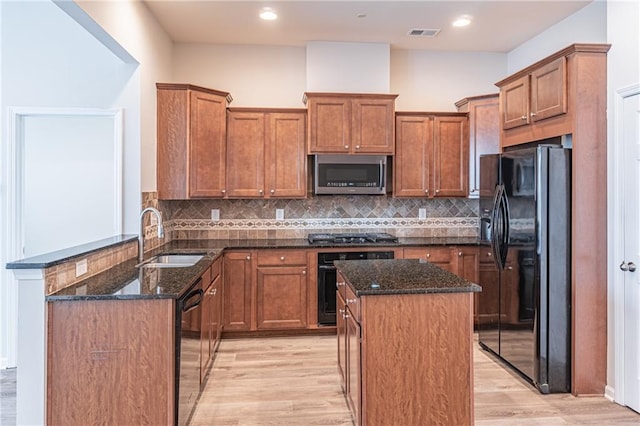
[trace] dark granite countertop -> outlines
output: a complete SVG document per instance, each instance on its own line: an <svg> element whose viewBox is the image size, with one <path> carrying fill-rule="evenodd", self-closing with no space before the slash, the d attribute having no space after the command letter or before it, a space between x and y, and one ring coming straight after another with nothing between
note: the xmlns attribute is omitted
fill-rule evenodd
<svg viewBox="0 0 640 426"><path fill-rule="evenodd" d="M464 292L481 292L481 287L424 260L412 259L390 259L388 260L375 260L337 261L333 263L343 275L357 296L373 295L414 294Z"/></svg>
<svg viewBox="0 0 640 426"><path fill-rule="evenodd" d="M84 256L96 251L110 247L124 244L137 239L137 235L120 235L72 247L15 261L6 264L6 269L43 269L63 263L72 259Z"/></svg>
<svg viewBox="0 0 640 426"><path fill-rule="evenodd" d="M435 237L431 238L400 238L398 243L382 244L366 244L354 246L336 244L322 245L310 245L307 239L240 239L196 240L173 240L147 253L146 258L160 254L187 253L196 253L206 255L198 263L191 267L171 268L136 267L137 259L121 263L101 273L48 296L47 300L125 299L140 298L178 298L206 269L210 263L226 249L262 249L275 248L279 249L340 248L346 247L355 248L369 248L440 245L477 245L477 239L473 237ZM88 253L78 251L83 247L90 247L89 252L112 245L123 244L136 238L135 236L120 236L68 250L61 251L12 263L14 269L36 269L51 266ZM475 291L461 289L439 291ZM427 292L415 288L413 292ZM109 243L101 247L99 243ZM374 294L384 294L379 291ZM407 289L403 292L411 292Z"/></svg>

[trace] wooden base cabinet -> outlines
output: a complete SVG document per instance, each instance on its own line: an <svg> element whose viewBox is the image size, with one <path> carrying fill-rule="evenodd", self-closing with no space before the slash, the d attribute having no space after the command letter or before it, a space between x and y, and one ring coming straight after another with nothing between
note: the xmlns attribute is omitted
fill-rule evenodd
<svg viewBox="0 0 640 426"><path fill-rule="evenodd" d="M171 299L156 300L85 300L48 302L47 307L47 425L129 424L172 425L174 421L174 337L175 301Z"/></svg>
<svg viewBox="0 0 640 426"><path fill-rule="evenodd" d="M307 259L307 252L303 250L288 250L267 249L263 250L239 251L228 251L224 256L224 280L225 284L224 295L224 332L234 332L277 331L303 329L308 328L309 308L311 299Z"/></svg>
<svg viewBox="0 0 640 426"><path fill-rule="evenodd" d="M347 284L338 288L338 309L343 309L343 319L338 321L338 365L344 372L343 388L356 425L376 426L399 425L414 426L432 424L473 425L473 362L472 295L467 293L398 294L355 297ZM338 283L347 282L339 273Z"/></svg>

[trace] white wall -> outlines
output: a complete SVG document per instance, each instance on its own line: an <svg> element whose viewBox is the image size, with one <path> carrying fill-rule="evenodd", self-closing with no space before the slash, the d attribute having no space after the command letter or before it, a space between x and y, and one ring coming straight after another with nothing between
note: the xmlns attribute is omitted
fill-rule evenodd
<svg viewBox="0 0 640 426"><path fill-rule="evenodd" d="M391 50L391 92L399 94L396 103L396 109L400 111L455 111L455 102L465 97L496 93L499 89L493 84L506 76L506 54L466 52L459 53L410 50Z"/></svg>
<svg viewBox="0 0 640 426"><path fill-rule="evenodd" d="M127 94L135 66L123 62L88 33L56 5L49 1L0 2L2 12L0 52L1 57L0 114L4 123L8 115L8 107L33 107L110 108ZM5 125L2 129L1 159L3 178L1 196L2 248L0 259L2 264L22 257L18 247L10 246L9 233L15 231L15 223L9 218L15 202L10 205L8 197L12 162L8 152L9 128ZM13 349L13 336L15 321L15 285L11 275L1 269L0 284L0 361L15 366L15 353ZM59 204L60 209L51 211L66 211L73 209L90 208L92 201L89 196L82 205ZM60 147L68 155L69 167L74 167L73 151ZM140 196L136 178L131 180L137 195L137 210ZM74 234L77 239L89 242L93 236ZM74 189L67 187L59 187L59 195ZM62 197L54 197L47 201L62 203ZM125 108L135 110L135 105L121 104ZM75 228L65 230L71 234L77 232ZM87 148L91 150L91 141L87 141ZM91 214L86 214L87 221L91 220Z"/></svg>
<svg viewBox="0 0 640 426"><path fill-rule="evenodd" d="M617 142L616 133L616 91L633 85L640 84L640 3L636 0L616 0L607 2L607 42L612 44L607 56L608 100L608 212L608 227L611 231L615 226L613 222L617 220L616 191L615 184L618 178L616 164L620 164L621 160L614 157ZM615 353L616 333L622 334L622 330L615 324L616 312L624 307L617 304L615 286L624 284L616 280L615 275L618 268L609 268L608 315L607 329L608 333L607 370L607 379L608 391L613 394L616 388L615 375ZM609 241L608 254L611 266L617 264L615 256L619 242L616 236L609 232ZM618 194L622 199L625 194Z"/></svg>
<svg viewBox="0 0 640 426"><path fill-rule="evenodd" d="M174 82L194 84L231 93L233 100L231 107L285 107L300 108L304 107L302 100L306 87L306 56L305 47L232 45L190 44L176 43L174 47L173 76Z"/></svg>
<svg viewBox="0 0 640 426"><path fill-rule="evenodd" d="M354 43L316 41L306 43L306 72L307 80L306 89L310 92L367 93L389 93L390 87L390 45L382 43Z"/></svg>
<svg viewBox="0 0 640 426"><path fill-rule="evenodd" d="M597 0L514 49L508 53L508 76L573 43L607 43L607 2L602 0Z"/></svg>
<svg viewBox="0 0 640 426"><path fill-rule="evenodd" d="M139 107L134 111L139 112L139 129L137 125L137 120L132 122L125 117L125 132L136 132L136 137L139 137L140 161L134 161L129 165L141 168L139 176L140 186L131 185L137 194L138 204L135 208L135 214L129 219L125 218L125 230L137 233L137 223L140 206L140 191L156 191L156 82L172 82L173 43L143 2L132 0L122 0L120 1L75 1L79 6L88 14L113 38L140 63L138 70L139 92L130 97L138 99ZM129 196L127 182L125 196Z"/></svg>

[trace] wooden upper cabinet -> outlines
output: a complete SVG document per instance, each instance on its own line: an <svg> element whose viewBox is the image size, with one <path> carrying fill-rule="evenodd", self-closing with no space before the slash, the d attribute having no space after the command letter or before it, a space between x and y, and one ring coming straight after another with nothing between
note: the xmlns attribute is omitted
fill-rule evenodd
<svg viewBox="0 0 640 426"><path fill-rule="evenodd" d="M371 154L394 155L394 116L396 95L380 94L309 93L305 93L305 99L307 103L309 118L309 135L308 154Z"/></svg>
<svg viewBox="0 0 640 426"><path fill-rule="evenodd" d="M225 178L226 112L227 101L231 99L228 93L186 84L173 84L157 83L157 186L159 199L182 199L224 196Z"/></svg>
<svg viewBox="0 0 640 426"><path fill-rule="evenodd" d="M307 166L305 148L306 111L302 110L287 110L235 108L228 111L228 120L226 196L230 198L268 198L272 197L293 198L306 198L307 176Z"/></svg>
<svg viewBox="0 0 640 426"><path fill-rule="evenodd" d="M396 154L394 158L394 189L393 193L395 197L466 197L468 193L469 144L468 133L468 121L466 113L397 113L396 118Z"/></svg>
<svg viewBox="0 0 640 426"><path fill-rule="evenodd" d="M469 117L469 197L478 197L480 193L480 156L487 154L495 154L501 152L500 143L500 129L499 94L491 94L464 98L455 104L459 112L467 112Z"/></svg>
<svg viewBox="0 0 640 426"><path fill-rule="evenodd" d="M393 183L394 187L393 194L398 197L424 197L429 195L429 178L431 166L433 146L433 117L427 116L402 116L398 115L396 119L396 153L394 159L394 176Z"/></svg>
<svg viewBox="0 0 640 426"><path fill-rule="evenodd" d="M267 179L266 189L268 197L300 198L306 197L307 185L307 165L305 145L306 141L306 112L280 112L269 114L267 123L268 127L268 142L266 151Z"/></svg>
<svg viewBox="0 0 640 426"><path fill-rule="evenodd" d="M566 61L566 57L560 57L552 62L540 67L521 77L502 86L500 90L503 116L503 129L510 129L567 113Z"/></svg>
<svg viewBox="0 0 640 426"><path fill-rule="evenodd" d="M434 164L432 168L434 196L438 197L466 197L468 193L469 144L468 133L468 120L466 116L439 116L434 119Z"/></svg>
<svg viewBox="0 0 640 426"><path fill-rule="evenodd" d="M527 75L501 88L502 124L503 129L509 129L529 124L530 123L529 96L530 89L529 76Z"/></svg>
<svg viewBox="0 0 640 426"><path fill-rule="evenodd" d="M226 191L228 197L243 198L262 197L264 193L264 164L265 118L263 113L229 111L227 124L228 128L227 151L226 164L227 162Z"/></svg>
<svg viewBox="0 0 640 426"><path fill-rule="evenodd" d="M562 57L554 61L531 72L531 110L530 114L531 118L534 122L566 113L567 109L566 58Z"/></svg>

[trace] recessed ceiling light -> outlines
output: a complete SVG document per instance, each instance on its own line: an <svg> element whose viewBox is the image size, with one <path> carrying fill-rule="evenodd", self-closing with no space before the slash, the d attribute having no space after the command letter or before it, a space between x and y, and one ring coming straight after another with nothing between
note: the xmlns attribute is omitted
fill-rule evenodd
<svg viewBox="0 0 640 426"><path fill-rule="evenodd" d="M365 18L367 17L366 13L359 13L355 15L357 16L355 17L360 18Z"/></svg>
<svg viewBox="0 0 640 426"><path fill-rule="evenodd" d="M469 25L471 22L471 17L467 15L464 15L459 17L451 24L455 27L463 27Z"/></svg>
<svg viewBox="0 0 640 426"><path fill-rule="evenodd" d="M261 19L266 20L276 20L278 17L276 11L269 7L264 7L266 8L262 8L259 15Z"/></svg>

